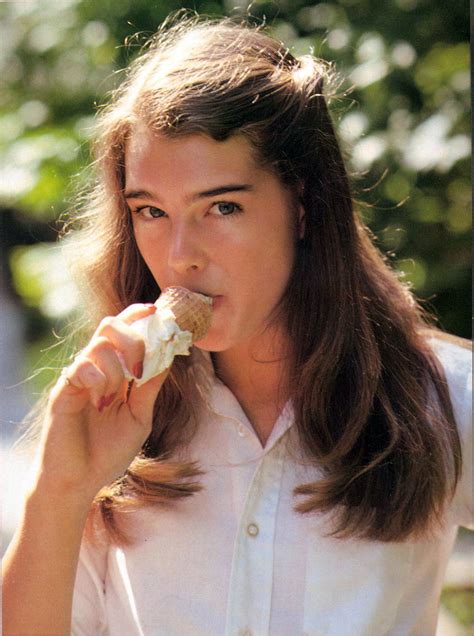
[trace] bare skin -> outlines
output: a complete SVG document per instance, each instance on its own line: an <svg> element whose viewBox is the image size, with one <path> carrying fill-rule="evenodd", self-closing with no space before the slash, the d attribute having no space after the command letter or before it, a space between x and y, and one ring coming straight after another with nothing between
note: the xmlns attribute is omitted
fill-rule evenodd
<svg viewBox="0 0 474 636"><path fill-rule="evenodd" d="M274 425L288 398L287 368L288 364L288 358L283 349L276 350L271 341L271 330L268 330L247 347L237 347L230 350L213 354L215 369L216 374L232 391L252 425L263 447L264 447L273 429ZM257 357L265 352L267 357Z"/></svg>
<svg viewBox="0 0 474 636"><path fill-rule="evenodd" d="M134 320L153 313L154 307L143 305L132 305L116 317L102 322L88 345L67 371L68 382L63 375L52 391L47 411L37 475L28 495L22 522L5 556L3 571L3 632L5 636L35 635L62 636L70 633L72 597L82 532L93 499L98 490L124 472L140 449L150 432L153 405L166 373L137 388L133 387L126 402L127 383L117 354L121 352L128 369L139 373L144 353L144 342L128 326Z"/></svg>

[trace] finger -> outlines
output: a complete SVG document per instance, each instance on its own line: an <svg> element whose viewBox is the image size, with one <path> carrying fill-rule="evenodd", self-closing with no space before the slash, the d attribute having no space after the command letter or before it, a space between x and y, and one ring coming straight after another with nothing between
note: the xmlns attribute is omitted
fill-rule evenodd
<svg viewBox="0 0 474 636"><path fill-rule="evenodd" d="M89 397L89 401L97 408L99 407L107 386L107 378L103 371L91 360L81 355L74 362L71 366L64 370L60 378L59 387L59 391L71 397L77 397L85 392Z"/></svg>
<svg viewBox="0 0 474 636"><path fill-rule="evenodd" d="M112 400L111 396L118 394L122 387L125 379L124 370L118 356L118 353L109 339L101 336L93 339L83 352L82 356L92 361L102 372L106 378L106 384L103 388L103 399L110 404Z"/></svg>
<svg viewBox="0 0 474 636"><path fill-rule="evenodd" d="M145 343L143 337L126 323L117 317L106 317L101 323L95 334L99 336L108 339L116 350L122 354L123 360L129 372L137 379L141 378L143 370L143 361L145 353Z"/></svg>
<svg viewBox="0 0 474 636"><path fill-rule="evenodd" d="M115 317L121 320L127 324L130 324L139 319L147 316L151 315L156 312L156 306L151 303L142 304L140 303L136 303L129 306Z"/></svg>
<svg viewBox="0 0 474 636"><path fill-rule="evenodd" d="M135 418L142 422L147 423L151 421L153 414L154 405L158 394L171 369L168 369L159 375L152 378L147 382L137 387L135 383L131 388L128 398L128 404L131 411Z"/></svg>

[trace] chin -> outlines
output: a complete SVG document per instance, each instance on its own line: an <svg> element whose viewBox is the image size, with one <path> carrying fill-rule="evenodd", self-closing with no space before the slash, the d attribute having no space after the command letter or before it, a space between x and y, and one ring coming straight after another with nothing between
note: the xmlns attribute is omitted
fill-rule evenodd
<svg viewBox="0 0 474 636"><path fill-rule="evenodd" d="M212 353L213 352L221 352L226 350L231 347L220 340L205 337L199 341L195 342L194 345L200 350Z"/></svg>
<svg viewBox="0 0 474 636"><path fill-rule="evenodd" d="M195 342L194 346L204 351L211 352L221 352L229 349L234 344L230 341L229 337L218 333L211 327L210 331L201 339Z"/></svg>

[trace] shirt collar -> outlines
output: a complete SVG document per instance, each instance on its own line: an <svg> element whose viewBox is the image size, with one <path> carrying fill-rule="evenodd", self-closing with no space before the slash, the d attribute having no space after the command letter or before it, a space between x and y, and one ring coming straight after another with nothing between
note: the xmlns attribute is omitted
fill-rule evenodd
<svg viewBox="0 0 474 636"><path fill-rule="evenodd" d="M213 365L210 353L201 351L203 355L202 362L207 378L210 383L210 387L206 403L209 410L216 415L233 421L235 426L243 426L254 436L258 439L256 432L237 399L230 389L216 376ZM267 453L282 437L286 432L294 423L294 411L291 400L288 400L277 419L274 425L270 435L262 451L263 454Z"/></svg>

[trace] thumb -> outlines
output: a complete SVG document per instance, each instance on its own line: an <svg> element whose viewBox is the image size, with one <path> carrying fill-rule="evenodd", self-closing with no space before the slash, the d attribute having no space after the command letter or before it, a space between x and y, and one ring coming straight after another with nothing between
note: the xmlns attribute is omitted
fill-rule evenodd
<svg viewBox="0 0 474 636"><path fill-rule="evenodd" d="M128 404L131 411L138 420L144 423L147 423L152 420L154 404L157 396L161 388L169 373L169 368L159 375L152 378L148 381L140 386L132 385L128 399Z"/></svg>

